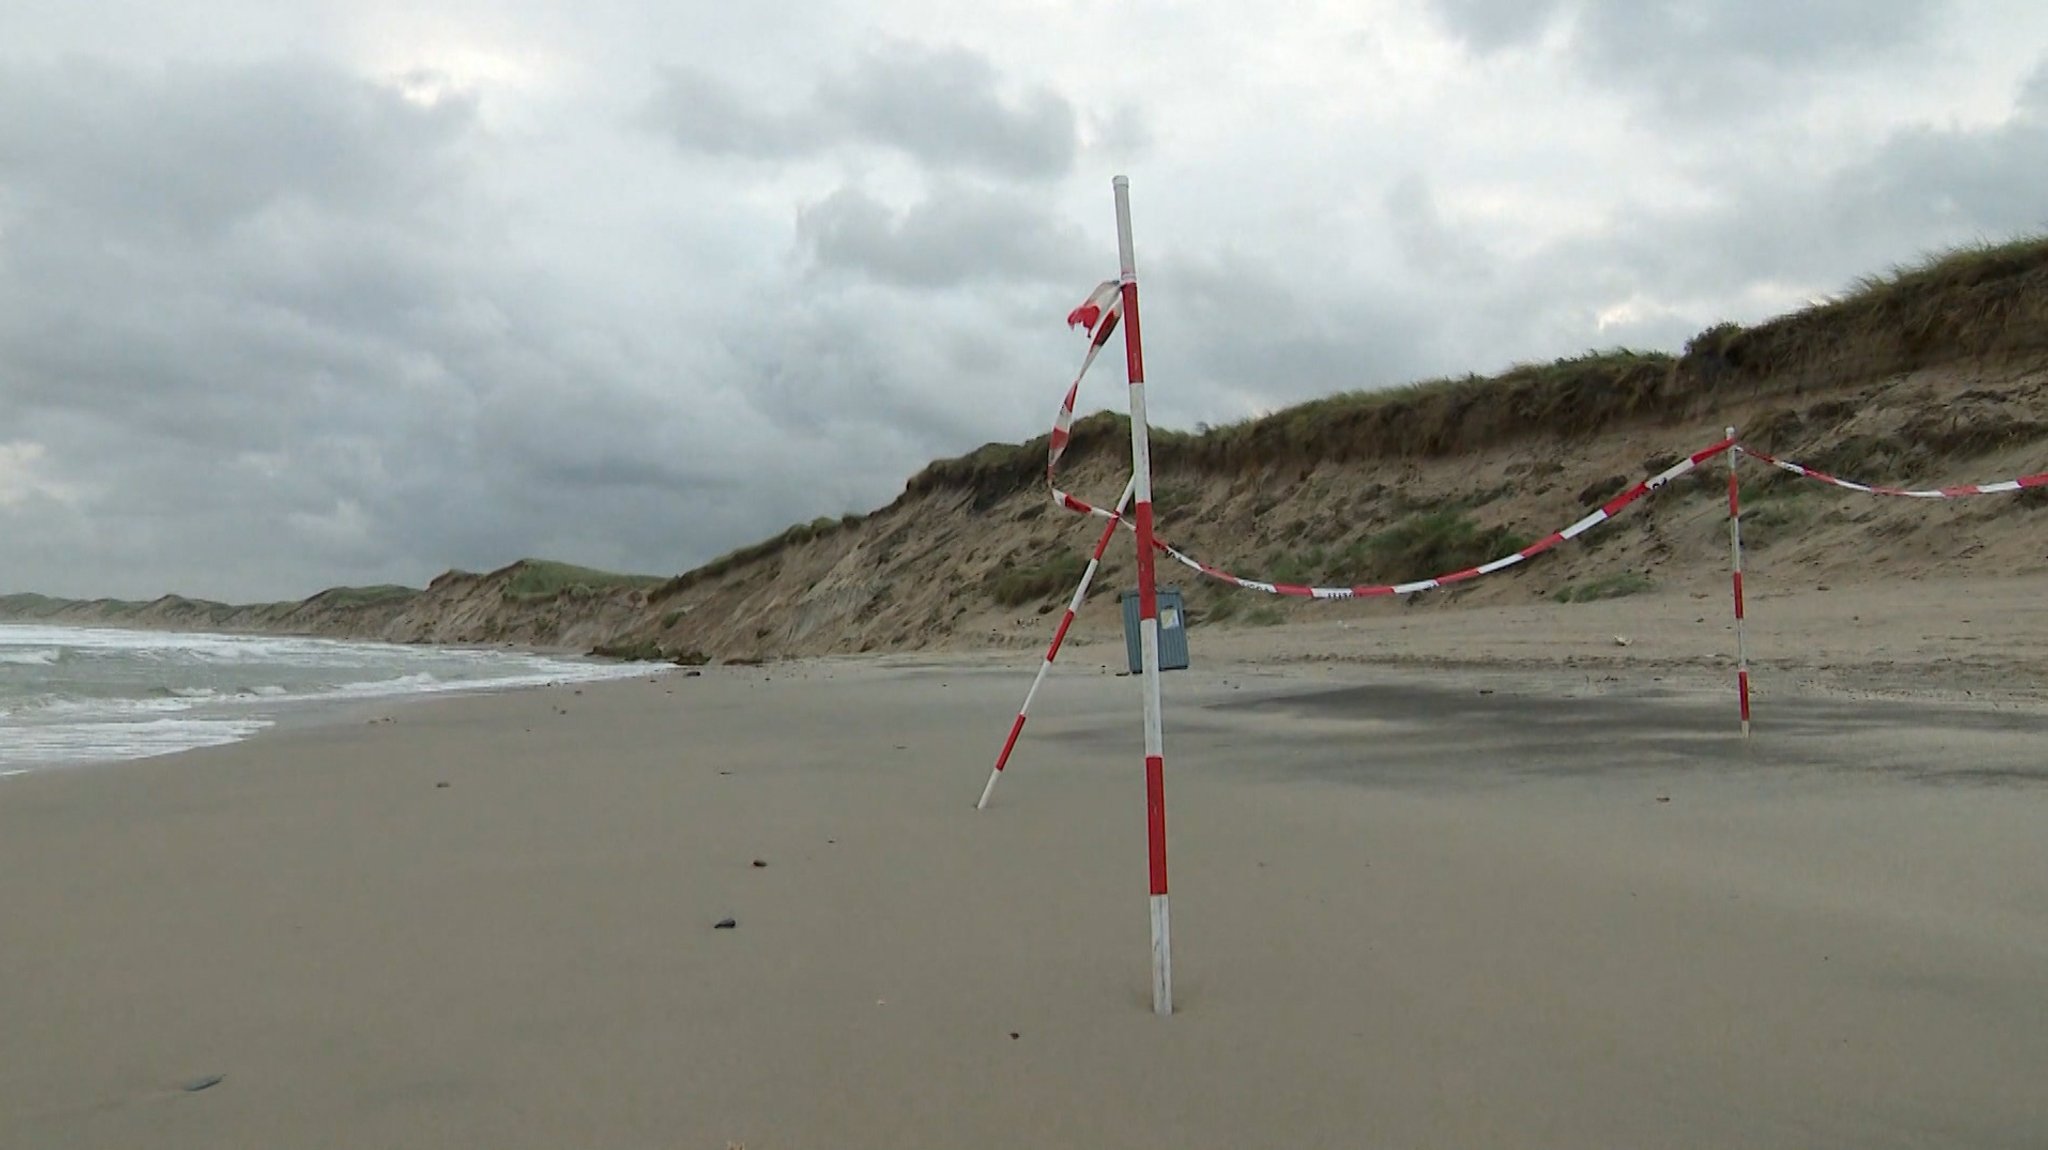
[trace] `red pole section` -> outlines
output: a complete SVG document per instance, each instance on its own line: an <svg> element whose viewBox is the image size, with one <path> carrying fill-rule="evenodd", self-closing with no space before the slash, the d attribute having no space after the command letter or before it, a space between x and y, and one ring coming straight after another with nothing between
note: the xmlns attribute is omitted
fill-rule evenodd
<svg viewBox="0 0 2048 1150"><path fill-rule="evenodd" d="M1145 771L1154 1011L1163 1017L1172 1013L1170 925L1167 878L1162 707L1159 677L1159 644L1149 443L1138 297L1127 178L1119 175L1113 181L1119 243L1122 308L1129 386L1135 503L1134 518L1143 681Z"/></svg>
<svg viewBox="0 0 2048 1150"><path fill-rule="evenodd" d="M1028 712L1035 695L1051 670L1056 657L1099 568L1102 558L1122 521L1122 515L1134 491L1134 483L1128 483L1115 508L1115 514L1107 522L1050 643L1039 669L996 760L990 777L976 806L976 810L985 809L1027 720Z"/></svg>
<svg viewBox="0 0 2048 1150"><path fill-rule="evenodd" d="M1739 445L1731 443L1728 449L1728 497L1732 563L1732 587L1738 666L1737 672L1741 730L1746 739L1751 733L1750 673L1747 659L1745 630L1745 607L1739 498L1739 459L1742 452ZM1732 427L1727 429L1728 438L1732 441L1737 433Z"/></svg>

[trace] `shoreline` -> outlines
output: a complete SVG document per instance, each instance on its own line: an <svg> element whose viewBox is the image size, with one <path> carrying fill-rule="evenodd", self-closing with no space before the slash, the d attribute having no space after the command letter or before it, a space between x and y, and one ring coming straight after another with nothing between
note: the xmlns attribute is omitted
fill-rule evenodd
<svg viewBox="0 0 2048 1150"><path fill-rule="evenodd" d="M1345 619L1302 615L1269 627L1196 625L1189 632L1195 664L1267 669L1347 668L1386 675L1578 676L1588 692L1654 684L1725 696L1734 708L1733 626L1713 613L1726 588L1703 591L1677 585L1639 596L1569 606L1540 602L1502 606L1370 604ZM1784 694L1901 702L1938 701L2020 712L2048 705L2048 664L2029 654L2048 643L2048 576L2018 576L1761 592L1752 595L1751 663L1758 725L1768 725L1773 701ZM768 661L716 662L692 669L771 673L809 666L1003 668L1042 653L1044 637L1030 626L981 646L955 640L905 651L811 655ZM395 701L430 702L440 695L529 689L480 687L364 699L308 700L265 717L271 725L247 737L259 739L303 726L366 722ZM1076 626L1050 678L1119 672L1124 656L1121 637L1096 620ZM619 679L672 674L678 665L567 654L551 648L507 646L503 651L622 668ZM1959 643L1979 615L1997 616L2005 635L1990 653L1976 657ZM369 643L407 650L500 651L501 647L474 644ZM29 770L148 761L144 759L94 759L30 765Z"/></svg>
<svg viewBox="0 0 2048 1150"><path fill-rule="evenodd" d="M189 688L175 682L182 671L174 670L150 692L136 693L136 684L123 682L131 694L102 697L89 693L61 697L51 706L69 708L71 719L23 723L20 728L32 741L17 749L30 756L11 762L0 752L0 778L16 778L32 772L142 762L238 743L279 731L355 722L398 705L437 698L663 674L673 666L526 649L508 650L469 644L395 644L300 635L180 630L175 628L79 627L66 623L0 623L49 634L47 644L63 648L67 631L158 635L203 644L278 641L333 645L338 652L392 652L448 657L442 662L383 668L396 678L377 678L379 669L364 663L361 681L300 682L298 689L244 687L233 691ZM101 747L52 752L52 746L35 747L33 736L106 728ZM251 661L251 682L276 674L279 682L290 682L304 664L265 662L259 655ZM477 662L473 669L487 669L494 677L468 678L453 661L470 655L484 660L529 659L545 663L537 667ZM192 729L190 745L150 747L159 737L150 732L167 724Z"/></svg>

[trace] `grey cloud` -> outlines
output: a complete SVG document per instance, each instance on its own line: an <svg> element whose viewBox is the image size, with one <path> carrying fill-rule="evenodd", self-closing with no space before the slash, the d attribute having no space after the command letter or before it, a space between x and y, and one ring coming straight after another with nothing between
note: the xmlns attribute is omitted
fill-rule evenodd
<svg viewBox="0 0 2048 1150"><path fill-rule="evenodd" d="M1065 175L1071 168L1075 151L1076 116L1070 102L1048 89L1034 88L1013 101L1000 95L1000 75L986 58L962 49L934 50L898 43L866 57L848 73L820 85L818 106L842 118L862 138L891 145L936 167L973 166L993 173L1021 177Z"/></svg>
<svg viewBox="0 0 2048 1150"><path fill-rule="evenodd" d="M1074 282L1085 273L1084 240L1037 202L1023 196L960 186L944 186L905 211L897 212L856 188L843 188L799 214L798 239L820 268L851 272L909 287L937 288L984 280L1033 279Z"/></svg>
<svg viewBox="0 0 2048 1150"><path fill-rule="evenodd" d="M2048 179L2048 122L2017 113L2003 123L1981 128L1904 128L1812 185L1786 185L1782 172L1762 166L1722 174L1724 203L1715 210L1682 216L1652 215L1632 231L1638 246L1651 244L1651 228L1669 233L1662 243L1667 250L1686 254L1672 268L1702 285L1735 287L1765 281L1820 284L1825 291L1845 286L1830 277L1870 271L1947 246L2041 230L2048 217L2036 190Z"/></svg>
<svg viewBox="0 0 2048 1150"><path fill-rule="evenodd" d="M1071 170L1077 149L1077 116L1070 101L1042 85L1006 96L1002 76L986 57L963 49L936 49L898 43L867 53L848 69L826 77L793 106L762 106L703 71L675 67L664 70L643 121L667 133L685 151L761 159L806 157L840 146L873 146L895 150L940 171L971 170L1005 178L1036 179L1064 176Z"/></svg>
<svg viewBox="0 0 2048 1150"><path fill-rule="evenodd" d="M705 73L679 67L666 67L659 74L657 92L644 113L643 122L667 132L683 149L712 155L764 159L806 154L824 146L827 141L823 120L802 110L779 112L758 107Z"/></svg>
<svg viewBox="0 0 2048 1150"><path fill-rule="evenodd" d="M1492 263L1491 257L1481 248L1456 232L1442 217L1427 179L1419 173L1411 173L1396 182L1387 194L1385 206L1397 245L1410 266L1427 274L1466 277L1483 277Z"/></svg>
<svg viewBox="0 0 2048 1150"><path fill-rule="evenodd" d="M1799 4L1767 3L1760 0L1713 0L1707 3L1651 4L1609 0L1588 4L1578 23L1574 42L1588 75L1612 77L1649 93L1665 111L1690 116L1716 116L1739 110L1762 111L1779 104L1785 92L1814 82L1818 71L1881 59L1923 38L1940 6L1927 0L1814 0Z"/></svg>
<svg viewBox="0 0 2048 1150"><path fill-rule="evenodd" d="M1702 187L1713 189L1712 206L1680 209L1640 204L1615 228L1558 242L1523 255L1491 254L1496 272L1483 284L1425 272L1413 285L1417 299L1437 305L1416 338L1460 348L1463 368L1500 366L1473 361L1473 348L1508 348L1515 359L1539 359L1617 344L1676 351L1691 334L1722 320L1752 322L1766 317L1756 300L1781 300L1787 286L1820 297L1848 287L1850 278L1958 245L2048 229L2048 211L2035 191L2048 182L2048 123L2017 108L2006 122L1982 128L1904 129L1811 183L1791 183L1782 168L1760 162L1742 167L1718 164L1697 173Z"/></svg>
<svg viewBox="0 0 2048 1150"><path fill-rule="evenodd" d="M1434 0L1439 19L1455 34L1476 50L1489 52L1530 42L1540 37L1564 5L1564 0Z"/></svg>
<svg viewBox="0 0 2048 1150"><path fill-rule="evenodd" d="M714 494L779 436L743 394L674 387L677 365L665 352L609 355L586 310L508 250L509 221L476 179L491 142L469 101L417 105L389 89L316 66L136 69L70 64L60 67L0 66L0 441L34 452L35 481L77 495L61 515L40 498L0 506L0 588L149 595L166 589L238 597L302 594L341 579L420 581L448 565L489 566L541 550L663 571L731 545L709 514L654 533L630 516L688 493Z"/></svg>
<svg viewBox="0 0 2048 1150"><path fill-rule="evenodd" d="M149 72L123 71L94 61L72 60L57 65L0 67L0 174L17 187L32 174L29 208L60 210L134 230L213 232L283 201L395 208L417 200L448 174L449 168L418 162L441 152L474 127L474 105L457 96L423 108L394 92L356 82L324 69L275 64L233 69L178 64Z"/></svg>
<svg viewBox="0 0 2048 1150"><path fill-rule="evenodd" d="M1136 105L1122 104L1110 109L1096 118L1094 148L1098 151L1127 158L1145 154L1152 146L1154 137L1150 123Z"/></svg>
<svg viewBox="0 0 2048 1150"><path fill-rule="evenodd" d="M1925 0L1808 0L1794 5L1757 0L1688 0L1684 3L1645 3L1626 0L1590 0L1581 11L1575 32L1597 59L1612 66L1645 70L1653 64L1689 61L1702 66L1733 60L1756 60L1778 65L1805 65L1866 56L1918 40L1943 5Z"/></svg>
<svg viewBox="0 0 2048 1150"><path fill-rule="evenodd" d="M2015 105L2021 115L2048 120L2048 56L2044 56L2023 83Z"/></svg>
<svg viewBox="0 0 2048 1150"><path fill-rule="evenodd" d="M1430 370L1429 334L1439 326L1421 299L1397 282L1328 284L1288 278L1251 253L1229 246L1206 252L1175 254L1151 261L1144 314L1148 398L1162 423L1185 426L1197 420L1229 419L1342 390L1387 386L1413 379ZM1113 407L1122 398L1097 390Z"/></svg>
<svg viewBox="0 0 2048 1150"><path fill-rule="evenodd" d="M1944 4L1922 0L1816 0L1795 4L1756 0L1539 0L1524 5L1505 0L1436 0L1435 11L1446 28L1478 52L1490 52L1533 42L1561 18L1566 21L1566 57L1592 82L1646 95L1664 113L1693 118L1764 111L1826 71L1884 59L1926 38Z"/></svg>

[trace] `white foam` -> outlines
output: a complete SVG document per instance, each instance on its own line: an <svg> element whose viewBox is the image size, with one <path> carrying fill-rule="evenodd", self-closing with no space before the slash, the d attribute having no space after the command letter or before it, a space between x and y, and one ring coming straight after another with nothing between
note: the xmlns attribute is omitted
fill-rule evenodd
<svg viewBox="0 0 2048 1150"><path fill-rule="evenodd" d="M65 671L47 676L25 665L13 688L28 691L0 701L0 765L137 758L235 741L270 725L273 719L300 705L458 693L488 692L563 683L643 676L670 669L664 666L584 662L545 655L484 648L450 648L283 637L222 635L0 624L0 655L25 664L64 663ZM246 672L221 669L244 664Z"/></svg>
<svg viewBox="0 0 2048 1150"><path fill-rule="evenodd" d="M236 742L272 725L268 719L158 719L138 722L85 722L43 727L14 727L0 732L0 761L11 763L56 763L89 760L134 760Z"/></svg>
<svg viewBox="0 0 2048 1150"><path fill-rule="evenodd" d="M61 650L54 648L29 648L10 649L0 648L0 664L32 666L54 665L61 658Z"/></svg>

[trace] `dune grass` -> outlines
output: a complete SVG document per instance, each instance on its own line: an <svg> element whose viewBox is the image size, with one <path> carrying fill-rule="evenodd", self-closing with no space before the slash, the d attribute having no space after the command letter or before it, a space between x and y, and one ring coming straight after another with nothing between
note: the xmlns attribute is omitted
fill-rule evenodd
<svg viewBox="0 0 2048 1150"><path fill-rule="evenodd" d="M504 597L514 601L528 602L549 599L566 594L574 595L621 589L652 589L664 583L663 577L620 574L546 560L523 560L513 566L504 586Z"/></svg>
<svg viewBox="0 0 2048 1150"><path fill-rule="evenodd" d="M1646 575L1631 571L1622 571L1592 578L1582 582L1574 582L1558 590L1553 597L1560 603L1586 603L1635 595L1653 590L1655 585Z"/></svg>

